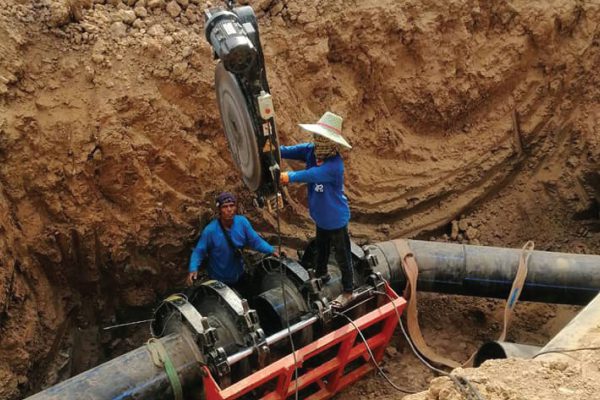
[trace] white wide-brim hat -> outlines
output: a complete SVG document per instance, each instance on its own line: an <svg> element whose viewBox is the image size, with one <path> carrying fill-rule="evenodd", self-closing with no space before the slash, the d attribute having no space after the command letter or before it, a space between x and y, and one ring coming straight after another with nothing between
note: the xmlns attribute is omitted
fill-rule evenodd
<svg viewBox="0 0 600 400"><path fill-rule="evenodd" d="M301 128L308 131L322 136L349 149L353 148L342 135L342 128L343 118L330 112L325 112L316 124L298 124Z"/></svg>

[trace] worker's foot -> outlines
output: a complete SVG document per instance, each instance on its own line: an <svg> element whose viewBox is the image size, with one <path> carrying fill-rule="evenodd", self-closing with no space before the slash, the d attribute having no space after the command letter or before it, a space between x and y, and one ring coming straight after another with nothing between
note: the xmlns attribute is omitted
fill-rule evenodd
<svg viewBox="0 0 600 400"><path fill-rule="evenodd" d="M331 302L331 306L334 308L344 308L348 306L354 299L354 293L352 292L344 292Z"/></svg>
<svg viewBox="0 0 600 400"><path fill-rule="evenodd" d="M331 275L329 273L325 273L324 275L319 276L319 280L320 278L324 286L325 285L331 280Z"/></svg>

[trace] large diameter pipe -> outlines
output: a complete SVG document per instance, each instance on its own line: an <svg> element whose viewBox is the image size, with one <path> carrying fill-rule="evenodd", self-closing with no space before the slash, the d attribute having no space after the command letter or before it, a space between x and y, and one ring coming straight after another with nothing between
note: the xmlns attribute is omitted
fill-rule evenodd
<svg viewBox="0 0 600 400"><path fill-rule="evenodd" d="M173 398L173 391L169 380L163 368L156 367L153 362L147 346L142 346L136 349L80 374L27 398L27 400L116 400L135 399L158 400ZM187 391L200 394L201 370L198 351L186 332L179 334L173 334L159 339L165 348L178 374L185 395Z"/></svg>
<svg viewBox="0 0 600 400"><path fill-rule="evenodd" d="M414 240L407 240L419 267L418 290L489 297L506 298L509 292L519 264L521 250ZM600 256L537 251L532 251L528 263L528 273L520 300L585 305L600 291ZM378 265L374 268L396 287L404 287L405 279L402 269L400 255L394 241L385 241L364 248L377 257Z"/></svg>
<svg viewBox="0 0 600 400"><path fill-rule="evenodd" d="M484 344L480 347L475 356L473 364L474 367L478 367L486 361L488 360L512 358L530 359L540 351L542 347L499 341L492 341Z"/></svg>
<svg viewBox="0 0 600 400"><path fill-rule="evenodd" d="M584 308L549 342L540 351L534 358L538 360L549 360L560 359L568 361L573 359L573 356L578 357L578 352L585 351L584 349L589 349L597 352L600 351L600 336L599 332L600 322L600 295L598 295Z"/></svg>

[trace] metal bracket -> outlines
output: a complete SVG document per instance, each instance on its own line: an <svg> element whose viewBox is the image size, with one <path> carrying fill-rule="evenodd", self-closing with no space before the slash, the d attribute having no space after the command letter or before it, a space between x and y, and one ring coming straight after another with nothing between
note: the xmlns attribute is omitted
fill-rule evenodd
<svg viewBox="0 0 600 400"><path fill-rule="evenodd" d="M242 299L241 302L243 313L240 317L240 320L245 328L250 332L257 331L255 330L260 329L259 318L257 313L255 309L250 309L247 299Z"/></svg>
<svg viewBox="0 0 600 400"><path fill-rule="evenodd" d="M382 276L380 272L375 272L371 274L370 274L368 278L369 283L378 291L384 291L386 283Z"/></svg>
<svg viewBox="0 0 600 400"><path fill-rule="evenodd" d="M350 241L351 247L351 254L359 259L363 259L365 257L365 253L364 250L353 241L352 240Z"/></svg>
<svg viewBox="0 0 600 400"><path fill-rule="evenodd" d="M214 370L217 376L222 377L228 376L231 372L231 368L227 360L227 355L225 351L221 346L212 351L208 355L209 364Z"/></svg>
<svg viewBox="0 0 600 400"><path fill-rule="evenodd" d="M333 318L333 314L331 306L327 299L324 297L311 303L313 312L318 316L320 320L323 325L327 324Z"/></svg>
<svg viewBox="0 0 600 400"><path fill-rule="evenodd" d="M291 259L287 258L283 258L279 260L285 266L287 271L291 272L292 277L298 280L299 282L304 283L310 278L308 273L305 268L295 261Z"/></svg>
<svg viewBox="0 0 600 400"><path fill-rule="evenodd" d="M312 310L319 318L323 325L327 324L333 317L332 309L328 300L322 293L323 283L321 279L316 277L315 270L311 268L308 272L310 279L304 283L303 289L308 295L308 296Z"/></svg>
<svg viewBox="0 0 600 400"><path fill-rule="evenodd" d="M266 336L264 332L260 327L258 329L250 333L249 336L252 342L248 344L254 347L256 351L255 352L259 368L262 368L266 366L269 360L270 353L270 349L266 341Z"/></svg>
<svg viewBox="0 0 600 400"><path fill-rule="evenodd" d="M233 312L239 316L244 316L244 306L241 299L230 287L219 281L211 280L203 283L200 287L207 291L215 294L222 299L225 303Z"/></svg>
<svg viewBox="0 0 600 400"><path fill-rule="evenodd" d="M260 262L260 264L265 271L274 271L278 272L281 264L284 268L285 274L299 287L307 282L310 278L308 271L300 264L294 260L286 257L277 258L270 256L266 256Z"/></svg>
<svg viewBox="0 0 600 400"><path fill-rule="evenodd" d="M323 287L323 283L321 279L316 277L315 269L310 268L312 269L308 269L309 280L304 283L304 289L308 292L310 296L314 296L319 297Z"/></svg>
<svg viewBox="0 0 600 400"><path fill-rule="evenodd" d="M264 362L268 359L269 349L266 343L266 336L260 325L259 317L255 309L251 309L247 300L239 297L233 290L223 283L216 281L210 281L203 284L205 290L209 290L223 299L223 300L238 317L238 324L243 330L244 339L247 345L255 347L257 351L258 359L258 363Z"/></svg>
<svg viewBox="0 0 600 400"><path fill-rule="evenodd" d="M371 253L369 249L368 248L365 252L365 260L367 261L367 265L371 268L372 268L376 267L379 263L379 261L376 255Z"/></svg>
<svg viewBox="0 0 600 400"><path fill-rule="evenodd" d="M214 346L218 339L216 329L210 326L207 318L202 316L184 297L177 295L173 295L165 299L165 302L172 305L177 308L185 320L186 323L191 327L197 343L205 349L209 349Z"/></svg>
<svg viewBox="0 0 600 400"><path fill-rule="evenodd" d="M249 334L246 335L247 345L256 348L257 360L260 368L265 366L270 354L270 350L266 342L266 336L263 329L260 327L259 318L256 310L250 308L247 300L242 298L242 305L244 310L244 314L241 322L245 324Z"/></svg>

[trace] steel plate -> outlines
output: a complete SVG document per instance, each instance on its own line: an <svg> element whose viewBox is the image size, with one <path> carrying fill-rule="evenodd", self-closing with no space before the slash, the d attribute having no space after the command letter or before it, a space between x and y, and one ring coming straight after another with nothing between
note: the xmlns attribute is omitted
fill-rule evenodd
<svg viewBox="0 0 600 400"><path fill-rule="evenodd" d="M261 186L262 170L258 149L257 141L252 118L241 89L234 75L227 71L220 61L216 66L215 79L216 94L222 122L233 158L241 173L244 183L250 190L255 191Z"/></svg>

